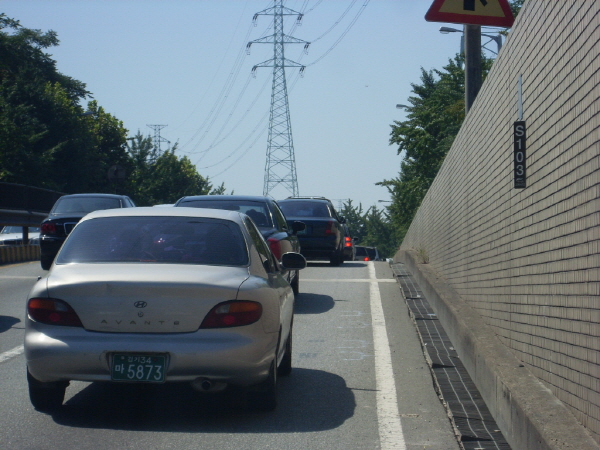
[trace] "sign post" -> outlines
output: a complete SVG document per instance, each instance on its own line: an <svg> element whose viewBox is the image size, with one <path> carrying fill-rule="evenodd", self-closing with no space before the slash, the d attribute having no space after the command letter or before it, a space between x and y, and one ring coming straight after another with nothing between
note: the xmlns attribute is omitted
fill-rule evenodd
<svg viewBox="0 0 600 450"><path fill-rule="evenodd" d="M513 15L507 0L435 0L424 17L427 21L457 23L464 24L465 52L465 112L468 113L477 95L482 83L481 64L481 25L505 27L511 27L514 21Z"/></svg>

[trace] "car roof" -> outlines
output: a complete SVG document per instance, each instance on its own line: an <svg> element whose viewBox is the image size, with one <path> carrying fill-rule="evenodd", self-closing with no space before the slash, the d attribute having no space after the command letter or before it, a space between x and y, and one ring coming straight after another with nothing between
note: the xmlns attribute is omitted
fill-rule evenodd
<svg viewBox="0 0 600 450"><path fill-rule="evenodd" d="M210 218L229 220L237 222L241 222L243 214L236 211L223 210L217 209L208 209L188 207L168 208L142 207L137 207L133 208L123 208L94 211L85 216L83 220L105 217L138 217L142 216L155 217L163 216L170 217L187 217Z"/></svg>
<svg viewBox="0 0 600 450"><path fill-rule="evenodd" d="M288 198L281 200L277 201L279 202L296 201L308 201L306 200L313 201L317 201L327 203L332 203L329 199L322 197L288 197Z"/></svg>
<svg viewBox="0 0 600 450"><path fill-rule="evenodd" d="M104 193L80 193L76 194L69 194L61 196L60 199L67 198L73 198L78 197L76 198L95 197L115 198L122 199L120 198L125 198L128 196L123 195Z"/></svg>
<svg viewBox="0 0 600 450"><path fill-rule="evenodd" d="M176 205L183 201L192 200L200 200L223 201L233 201L233 202L241 200L250 201L265 202L270 202L275 201L271 198L266 196L236 195L197 195L195 196L187 196L183 197L176 202Z"/></svg>

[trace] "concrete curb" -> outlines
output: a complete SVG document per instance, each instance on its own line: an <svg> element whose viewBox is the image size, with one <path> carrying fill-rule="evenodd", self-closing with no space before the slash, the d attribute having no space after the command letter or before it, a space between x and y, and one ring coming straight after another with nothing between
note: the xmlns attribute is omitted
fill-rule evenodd
<svg viewBox="0 0 600 450"><path fill-rule="evenodd" d="M449 336L463 363L476 385L505 437L514 450L599 450L600 446L560 400L515 357L484 321L477 311L468 305L445 280L438 275L430 265L417 263L417 254L411 251L398 251L393 260L405 264L419 285Z"/></svg>
<svg viewBox="0 0 600 450"><path fill-rule="evenodd" d="M0 264L8 264L20 262L40 260L40 247L36 245L27 245L23 246L0 246Z"/></svg>

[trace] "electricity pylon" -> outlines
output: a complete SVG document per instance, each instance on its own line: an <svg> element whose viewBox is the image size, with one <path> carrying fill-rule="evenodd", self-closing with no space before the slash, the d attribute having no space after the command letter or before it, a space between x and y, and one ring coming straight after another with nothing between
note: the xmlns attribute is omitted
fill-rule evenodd
<svg viewBox="0 0 600 450"><path fill-rule="evenodd" d="M162 137L161 138L160 130L169 125L146 125L149 127L154 130L153 144L160 154L160 146L161 142L165 142L170 144L170 141Z"/></svg>
<svg viewBox="0 0 600 450"><path fill-rule="evenodd" d="M248 52L252 43L269 43L274 44L274 54L273 58L253 66L253 73L259 67L273 67L273 76L267 151L264 181L263 195L267 196L275 187L282 185L294 196L298 196L298 186L288 100L285 72L285 67L292 67L299 68L302 73L305 67L284 57L284 44L299 43L305 44L305 51L310 43L290 36L285 35L283 31L283 16L290 15L298 15L298 23L303 15L283 6L283 0L274 0L274 6L255 14L253 19L255 23L259 15L272 15L274 23L272 35L249 42L247 46Z"/></svg>

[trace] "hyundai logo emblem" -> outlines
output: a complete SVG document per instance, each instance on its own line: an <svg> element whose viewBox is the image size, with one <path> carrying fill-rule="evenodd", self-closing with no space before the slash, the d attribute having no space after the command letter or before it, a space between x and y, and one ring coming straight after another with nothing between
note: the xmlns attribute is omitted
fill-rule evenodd
<svg viewBox="0 0 600 450"><path fill-rule="evenodd" d="M145 308L147 305L148 304L144 301L138 301L134 303L134 306L137 308Z"/></svg>

